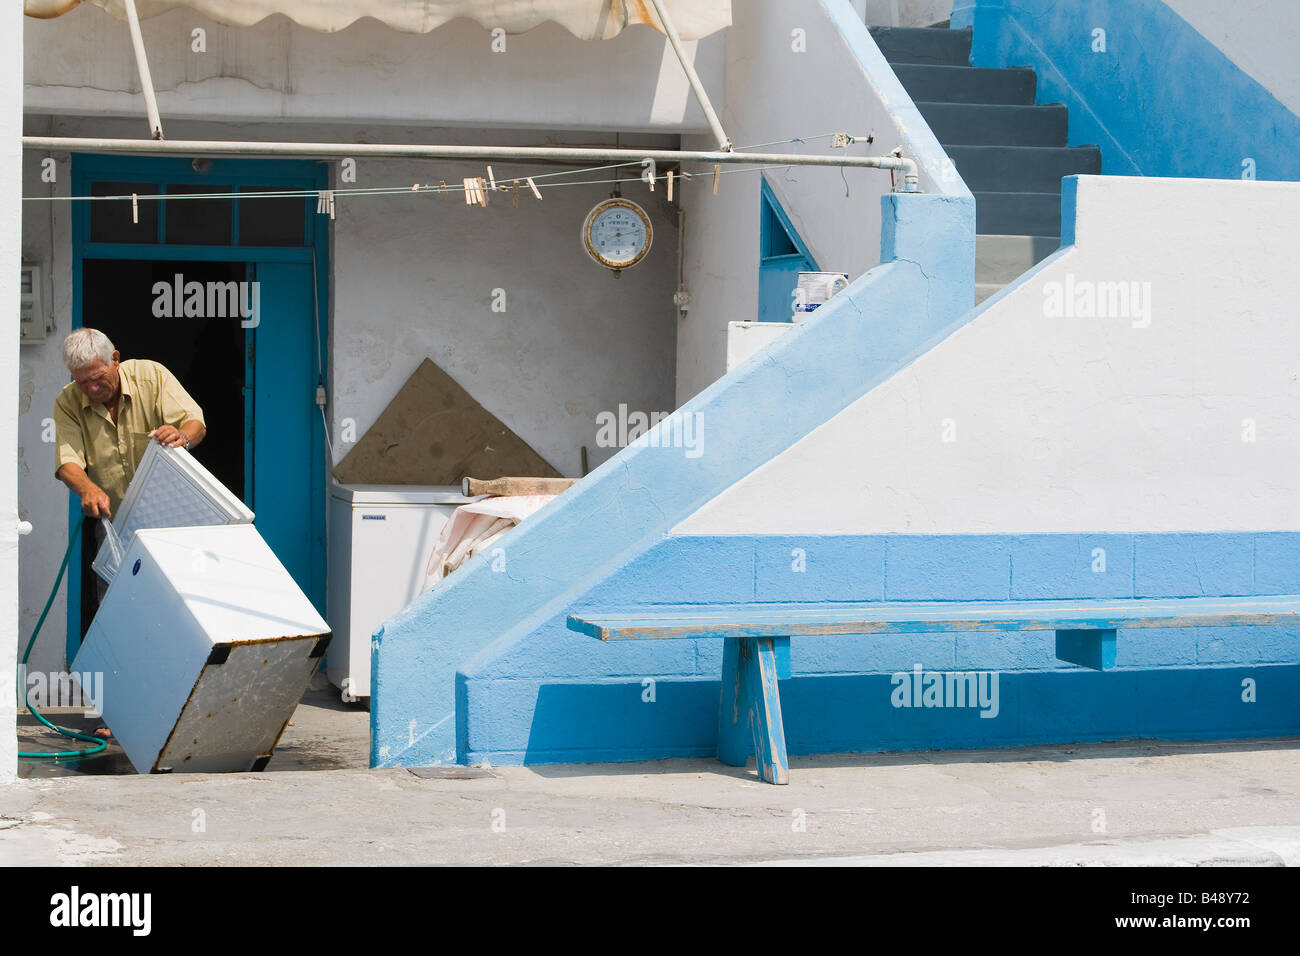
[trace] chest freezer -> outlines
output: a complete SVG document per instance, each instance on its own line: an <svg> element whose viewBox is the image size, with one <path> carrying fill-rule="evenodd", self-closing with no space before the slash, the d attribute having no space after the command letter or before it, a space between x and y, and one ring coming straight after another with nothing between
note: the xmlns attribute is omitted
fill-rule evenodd
<svg viewBox="0 0 1300 956"><path fill-rule="evenodd" d="M425 588L426 564L443 528L459 506L478 499L464 496L457 486L374 485L335 485L331 487L327 606L327 616L334 634L327 659L326 671L331 682L343 691L344 700L370 697L370 639L381 623L411 602Z"/></svg>
<svg viewBox="0 0 1300 956"><path fill-rule="evenodd" d="M95 673L99 692L94 702L137 772L193 771L202 772L259 770L265 765L320 661L330 637L329 628L252 524L137 530L72 665L74 673Z"/></svg>

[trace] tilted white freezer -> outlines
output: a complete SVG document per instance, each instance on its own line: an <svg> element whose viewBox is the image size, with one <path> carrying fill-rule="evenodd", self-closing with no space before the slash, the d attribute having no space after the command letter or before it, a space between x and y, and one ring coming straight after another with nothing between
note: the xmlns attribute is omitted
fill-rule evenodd
<svg viewBox="0 0 1300 956"><path fill-rule="evenodd" d="M252 524L138 530L95 617L73 665L74 672L98 674L96 705L137 772L193 771L202 772L255 770L264 767L306 688L331 636L327 625Z"/></svg>
<svg viewBox="0 0 1300 956"><path fill-rule="evenodd" d="M327 674L332 683L343 690L344 699L366 698L371 694L370 643L372 634L385 620L402 609L424 590L428 559L444 527L459 506L479 499L465 496L457 486L372 485L335 485L331 487L327 614L334 636L327 658Z"/></svg>

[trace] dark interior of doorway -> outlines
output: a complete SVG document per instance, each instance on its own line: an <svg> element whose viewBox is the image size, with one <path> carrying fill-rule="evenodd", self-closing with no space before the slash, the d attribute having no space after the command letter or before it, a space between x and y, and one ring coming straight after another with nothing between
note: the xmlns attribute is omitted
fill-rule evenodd
<svg viewBox="0 0 1300 956"><path fill-rule="evenodd" d="M244 263L137 260L86 260L83 265L83 325L106 333L124 360L138 358L155 360L170 370L203 410L208 435L192 454L236 495L245 500L245 331L238 317L154 317L155 283L164 282L170 289L179 273L185 282L243 282L248 269ZM81 629L84 636L96 609L96 576L90 566L96 547L93 533L82 537Z"/></svg>

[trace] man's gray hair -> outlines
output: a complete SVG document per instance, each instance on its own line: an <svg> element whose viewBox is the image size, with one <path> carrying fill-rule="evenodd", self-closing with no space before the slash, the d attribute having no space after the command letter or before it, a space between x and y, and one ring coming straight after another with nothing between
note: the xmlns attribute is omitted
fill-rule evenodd
<svg viewBox="0 0 1300 956"><path fill-rule="evenodd" d="M109 338L101 331L91 328L83 328L74 331L67 336L63 344L63 358L68 369L73 372L91 365L98 361L111 364L115 349Z"/></svg>

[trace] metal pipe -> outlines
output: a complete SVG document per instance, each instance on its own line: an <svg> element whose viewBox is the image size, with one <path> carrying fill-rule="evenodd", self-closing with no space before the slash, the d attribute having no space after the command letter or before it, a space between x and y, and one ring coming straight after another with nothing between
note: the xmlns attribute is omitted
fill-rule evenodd
<svg viewBox="0 0 1300 956"><path fill-rule="evenodd" d="M154 140L163 140L163 133L156 98L143 40L137 11L134 0L124 0L124 6L143 92L151 135Z"/></svg>
<svg viewBox="0 0 1300 956"><path fill-rule="evenodd" d="M347 143L318 143L112 139L83 137L24 136L24 148L73 152L175 154L193 157L206 155L283 156L333 158L362 156L387 158L512 161L559 161L578 165L588 163L638 163L647 158L663 163L686 162L729 165L808 166L898 169L904 172L905 192L918 191L918 166L912 158L893 156L841 156L724 151L642 150L623 148L571 147L514 147Z"/></svg>
<svg viewBox="0 0 1300 956"><path fill-rule="evenodd" d="M685 52L677 30L669 17L661 0L651 0L670 43L675 52L714 135L718 141L718 148L722 151L729 151L732 147L699 77L692 63Z"/></svg>

